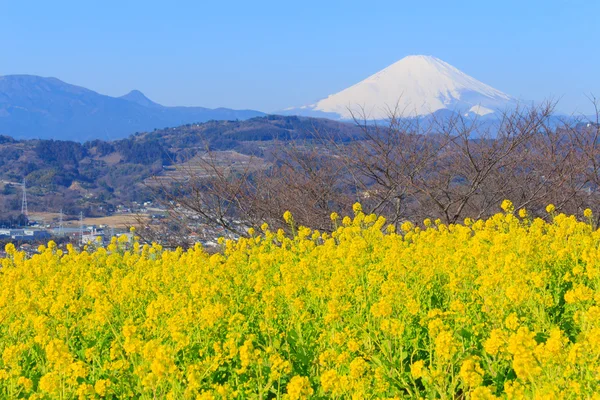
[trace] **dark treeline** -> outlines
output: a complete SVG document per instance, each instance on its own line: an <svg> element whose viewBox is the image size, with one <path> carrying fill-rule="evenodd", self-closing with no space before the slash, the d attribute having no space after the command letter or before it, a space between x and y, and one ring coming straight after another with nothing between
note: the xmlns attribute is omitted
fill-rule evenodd
<svg viewBox="0 0 600 400"><path fill-rule="evenodd" d="M41 140L37 141L35 148L36 153L39 158L50 165L76 165L85 158L90 156L91 152L95 152L102 156L118 151L123 158L124 162L137 164L148 165L158 162L166 164L170 164L172 156L166 148L156 140L146 141L138 141L131 139L125 139L113 142L108 142L97 140L82 144L77 142L69 141Z"/></svg>
<svg viewBox="0 0 600 400"><path fill-rule="evenodd" d="M0 228L16 228L20 227L27 226L29 222L28 218L22 214L18 214L14 215L0 215Z"/></svg>

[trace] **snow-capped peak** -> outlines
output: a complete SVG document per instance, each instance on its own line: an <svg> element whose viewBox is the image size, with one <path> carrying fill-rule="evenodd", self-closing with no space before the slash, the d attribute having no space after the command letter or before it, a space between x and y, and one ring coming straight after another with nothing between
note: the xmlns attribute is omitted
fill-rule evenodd
<svg viewBox="0 0 600 400"><path fill-rule="evenodd" d="M515 101L512 97L481 82L443 61L432 56L414 55L406 57L350 87L308 106L286 109L286 113L317 114L328 116L337 116L342 119L351 119L353 114L364 113L370 119L383 119L388 117L391 110L396 110L402 117L427 115L442 109L484 115L492 113L496 109L503 108Z"/></svg>

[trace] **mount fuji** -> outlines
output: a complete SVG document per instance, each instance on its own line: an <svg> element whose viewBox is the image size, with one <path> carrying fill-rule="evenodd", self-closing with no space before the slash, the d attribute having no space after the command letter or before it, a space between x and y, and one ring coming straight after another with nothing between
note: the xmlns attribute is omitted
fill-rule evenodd
<svg viewBox="0 0 600 400"><path fill-rule="evenodd" d="M394 109L397 116L408 117L424 116L443 110L462 113L474 116L493 116L497 111L516 106L517 102L514 98L475 79L442 60L431 56L413 55L404 58L358 83L313 104L299 107L293 107L283 110L283 114L321 117L344 120L350 120L354 115L376 120L386 119Z"/></svg>

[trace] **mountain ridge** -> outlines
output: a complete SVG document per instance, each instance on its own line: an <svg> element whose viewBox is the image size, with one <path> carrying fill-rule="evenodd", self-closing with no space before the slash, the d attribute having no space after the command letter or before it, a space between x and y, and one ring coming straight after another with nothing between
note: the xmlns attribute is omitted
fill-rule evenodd
<svg viewBox="0 0 600 400"><path fill-rule="evenodd" d="M112 140L126 137L136 132L149 131L169 126L177 126L189 123L199 123L211 120L241 120L266 115L262 112L251 110L236 110L225 108L212 109L200 107L167 107L154 102L135 89L122 97L111 97L80 86L73 85L52 77L42 77L34 75L0 75L0 134L8 135L18 139L53 139L82 141L97 139Z"/></svg>
<svg viewBox="0 0 600 400"><path fill-rule="evenodd" d="M165 107L151 100L140 91L135 89L125 95L118 97L121 99L127 100L146 107Z"/></svg>

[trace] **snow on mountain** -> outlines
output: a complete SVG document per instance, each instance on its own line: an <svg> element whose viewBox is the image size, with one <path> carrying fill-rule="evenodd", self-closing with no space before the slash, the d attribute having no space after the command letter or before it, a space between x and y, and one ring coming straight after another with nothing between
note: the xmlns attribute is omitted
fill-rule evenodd
<svg viewBox="0 0 600 400"><path fill-rule="evenodd" d="M428 115L440 110L447 110L483 116L516 104L516 99L479 81L440 59L430 56L417 55L406 57L358 83L311 105L286 109L283 113L345 119L352 119L352 113L365 113L369 119L386 119L390 111L396 109L403 117L410 117Z"/></svg>

